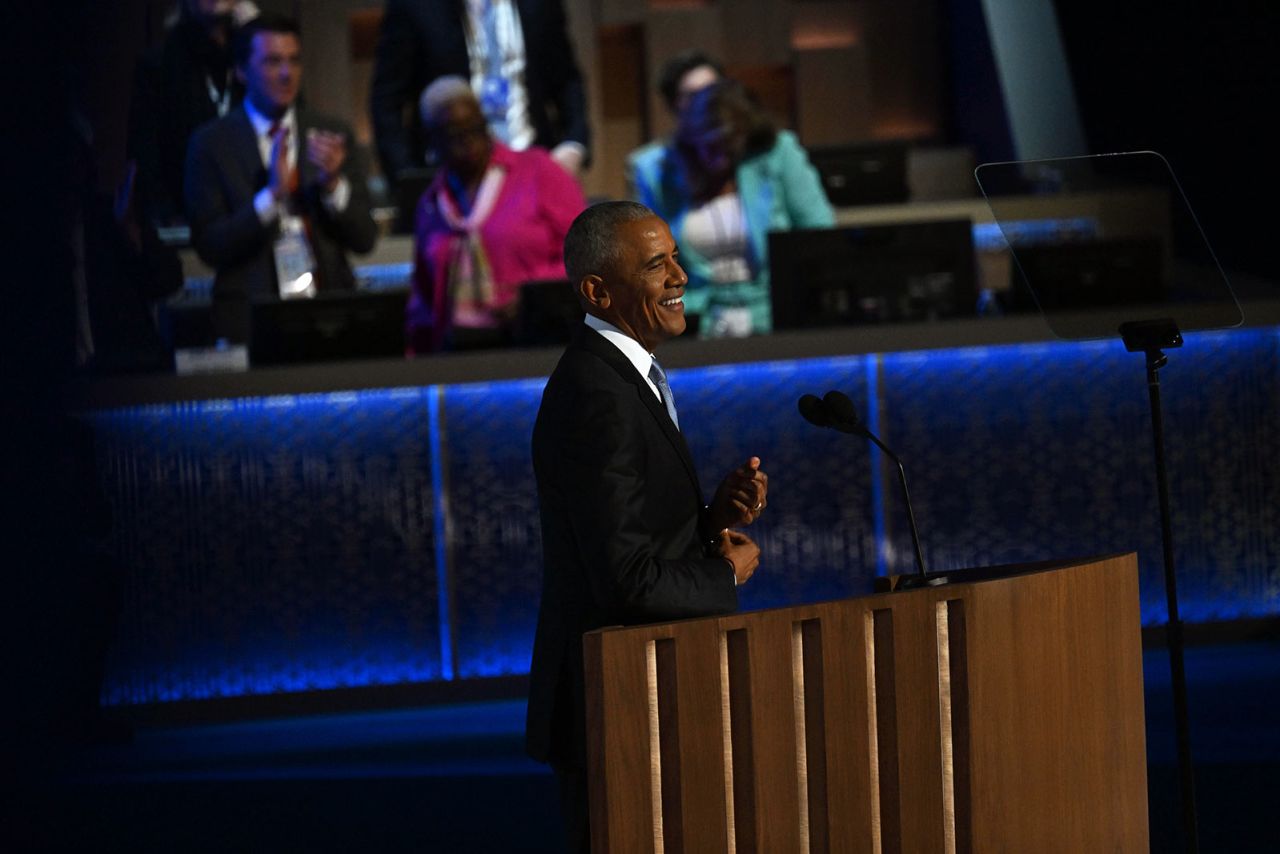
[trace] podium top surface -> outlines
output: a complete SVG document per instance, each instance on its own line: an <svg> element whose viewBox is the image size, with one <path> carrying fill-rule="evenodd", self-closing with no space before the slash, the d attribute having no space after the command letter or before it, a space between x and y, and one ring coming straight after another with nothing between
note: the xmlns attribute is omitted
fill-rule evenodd
<svg viewBox="0 0 1280 854"><path fill-rule="evenodd" d="M964 568L929 573L923 576L917 573L893 575L876 578L874 592L883 593L961 583L970 583L1049 571L1122 557L1124 553L1109 554L1055 559L1036 562Z"/></svg>
<svg viewBox="0 0 1280 854"><path fill-rule="evenodd" d="M922 576L913 573L876 578L874 588L866 596L875 596L963 584L979 583L1095 565L1130 557L1136 562L1136 554L1131 552L1055 559L1035 562L964 568L935 572ZM649 624L613 625L603 626L587 632L585 636L651 629L662 626L676 627L707 620L738 619L799 608L819 608L832 603L846 600L831 600L827 602L804 602L750 611L741 611L726 615L695 617ZM865 598L857 595L852 600Z"/></svg>

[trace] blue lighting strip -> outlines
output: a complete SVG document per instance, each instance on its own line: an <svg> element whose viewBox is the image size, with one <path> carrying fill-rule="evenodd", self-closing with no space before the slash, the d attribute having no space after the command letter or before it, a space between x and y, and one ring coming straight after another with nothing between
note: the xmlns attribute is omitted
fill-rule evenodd
<svg viewBox="0 0 1280 854"><path fill-rule="evenodd" d="M869 443L871 472L870 485L876 547L876 562L875 575L880 578L888 575L888 565L887 558L889 547L886 537L886 520L884 503L881 452L873 443ZM879 436L880 430L880 416L879 383L880 355L876 354L865 361L867 388L866 422L871 432Z"/></svg>
<svg viewBox="0 0 1280 854"><path fill-rule="evenodd" d="M434 529L435 557L439 612L439 626L441 679L454 680L453 650L450 600L447 528L448 501L444 483L445 460L442 452L441 403L444 392L442 385L432 385L428 391L428 418L434 510Z"/></svg>
<svg viewBox="0 0 1280 854"><path fill-rule="evenodd" d="M92 413L103 479L117 512L110 548L131 573L104 698L113 705L429 682L526 673L541 581L536 492L526 454L544 380L534 379L158 404ZM785 571L761 574L745 593L754 609L860 594L871 577L911 570L904 514L885 454L866 443L846 462L852 438L803 428L786 400L800 389L846 388L871 427L909 460L936 568L1022 562L1056 556L1135 550L1142 556L1142 623L1162 626L1165 616L1141 360L1115 341L1043 342L709 366L679 370L682 411L702 427L690 439L695 456L714 468L731 453L769 448L768 465L780 473L777 508L760 526L762 547ZM1275 582L1280 548L1275 519L1277 377L1280 373L1280 329L1189 332L1168 379L1167 440L1177 456L1172 499L1179 514L1200 524L1179 533L1180 607L1188 623L1280 614ZM781 488L788 470L814 479L808 490Z"/></svg>
<svg viewBox="0 0 1280 854"><path fill-rule="evenodd" d="M1007 220L999 222L974 223L972 230L974 246L977 251L1003 251L1010 244L1021 246L1068 241L1078 241L1085 238L1094 238L1099 232L1099 225L1096 217L1083 216L1079 217L1027 220Z"/></svg>

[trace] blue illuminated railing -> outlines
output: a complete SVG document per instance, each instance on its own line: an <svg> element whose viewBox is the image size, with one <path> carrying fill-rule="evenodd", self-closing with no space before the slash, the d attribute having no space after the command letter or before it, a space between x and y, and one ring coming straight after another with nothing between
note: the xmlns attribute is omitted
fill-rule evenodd
<svg viewBox="0 0 1280 854"><path fill-rule="evenodd" d="M109 547L127 570L122 624L111 655L106 701L127 704L522 674L527 670L541 580L540 532L528 444L544 380L507 381L171 404L101 411L91 415L116 524ZM1046 343L780 361L672 370L683 427L706 488L747 456L760 455L771 480L770 509L753 531L764 552L761 569L742 593L744 608L762 608L866 593L875 575L913 570L908 529L894 475L863 442L806 424L793 405L800 393L843 389L906 464L927 563L932 570L1134 550L1141 556L1143 622L1164 620L1159 531L1142 360L1115 343ZM1280 334L1274 328L1191 334L1163 372L1167 444L1184 620L1201 621L1280 614Z"/></svg>

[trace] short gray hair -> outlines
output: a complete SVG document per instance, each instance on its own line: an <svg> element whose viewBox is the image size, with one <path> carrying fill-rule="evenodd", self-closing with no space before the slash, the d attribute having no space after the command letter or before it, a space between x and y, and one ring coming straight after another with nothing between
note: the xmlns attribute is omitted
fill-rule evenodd
<svg viewBox="0 0 1280 854"><path fill-rule="evenodd" d="M419 115L424 126L431 127L436 125L442 111L450 104L463 99L477 101L476 97L468 82L460 75L446 75L437 78L423 90L419 100Z"/></svg>
<svg viewBox="0 0 1280 854"><path fill-rule="evenodd" d="M656 216L652 210L640 203L622 200L601 202L590 206L575 218L564 240L564 262L569 280L575 287L587 275L600 275L613 265L618 256L617 231L620 225Z"/></svg>

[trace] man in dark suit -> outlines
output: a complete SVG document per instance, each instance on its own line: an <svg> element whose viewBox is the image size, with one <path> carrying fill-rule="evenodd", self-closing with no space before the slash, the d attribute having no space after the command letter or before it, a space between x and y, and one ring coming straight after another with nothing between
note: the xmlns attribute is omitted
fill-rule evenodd
<svg viewBox="0 0 1280 854"><path fill-rule="evenodd" d="M562 0L387 0L377 47L370 108L381 166L389 183L423 166L427 147L412 110L425 86L443 75L460 75L472 83L486 109L495 136L517 151L532 143L552 151L553 157L573 175L585 164L589 141L584 84L570 43ZM493 127L509 117L509 128Z"/></svg>
<svg viewBox="0 0 1280 854"><path fill-rule="evenodd" d="M277 298L297 281L299 294L355 288L355 280L345 252L367 253L378 239L365 174L347 126L296 106L301 82L301 39L296 21L266 14L249 22L236 33L233 48L237 76L245 86L244 104L195 132L188 151L185 174L185 192L193 244L200 258L215 269L213 318L216 335L238 342L249 340L249 300ZM280 270L289 270L288 281L280 281Z"/></svg>
<svg viewBox="0 0 1280 854"><path fill-rule="evenodd" d="M673 396L652 350L685 330L682 296L686 282L668 226L646 207L632 202L606 202L589 208L575 220L565 240L565 266L587 316L546 385L533 436L533 461L539 497L544 556L543 589L532 662L526 748L535 759L551 763L559 779L570 851L588 851L585 702L581 635L600 626L652 622L732 612L737 608L736 586L749 579L759 562L759 549L749 537L735 530L758 519L766 503L767 478L755 456L724 478L710 505L705 505L693 462L679 427Z"/></svg>

